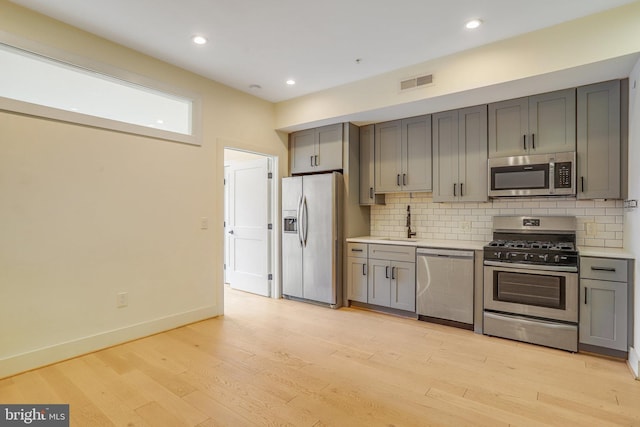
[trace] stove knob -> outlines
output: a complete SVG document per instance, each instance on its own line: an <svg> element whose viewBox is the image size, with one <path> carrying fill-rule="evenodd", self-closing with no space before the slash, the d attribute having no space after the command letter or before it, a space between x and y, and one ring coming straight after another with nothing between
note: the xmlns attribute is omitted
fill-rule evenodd
<svg viewBox="0 0 640 427"><path fill-rule="evenodd" d="M555 255L554 257L554 261L555 263L559 263L560 259L560 256L559 255Z"/></svg>
<svg viewBox="0 0 640 427"><path fill-rule="evenodd" d="M505 259L508 260L510 259L511 254L509 252L505 252Z"/></svg>
<svg viewBox="0 0 640 427"><path fill-rule="evenodd" d="M549 261L548 260L548 254L545 254L541 256L542 260L545 262Z"/></svg>
<svg viewBox="0 0 640 427"><path fill-rule="evenodd" d="M525 262L526 261L527 261L530 255L526 253L525 253L523 257Z"/></svg>
<svg viewBox="0 0 640 427"><path fill-rule="evenodd" d="M501 259L502 253L500 252L494 252L494 257L497 259Z"/></svg>

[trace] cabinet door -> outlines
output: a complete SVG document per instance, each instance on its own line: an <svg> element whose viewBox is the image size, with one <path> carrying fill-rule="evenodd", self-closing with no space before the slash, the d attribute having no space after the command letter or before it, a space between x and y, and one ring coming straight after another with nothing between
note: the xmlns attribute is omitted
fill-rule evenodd
<svg viewBox="0 0 640 427"><path fill-rule="evenodd" d="M405 262L391 262L391 296L390 307L407 311L415 312L416 292L415 263Z"/></svg>
<svg viewBox="0 0 640 427"><path fill-rule="evenodd" d="M458 163L459 201L468 202L483 202L488 200L487 153L487 106L483 105L459 110L458 121L459 128Z"/></svg>
<svg viewBox="0 0 640 427"><path fill-rule="evenodd" d="M621 161L620 101L620 100L620 81L616 80L577 88L577 199L607 198L614 199L621 197L621 177L620 173Z"/></svg>
<svg viewBox="0 0 640 427"><path fill-rule="evenodd" d="M374 151L375 179L375 192L385 193L396 192L401 191L400 182L400 177L402 164L401 159L402 154L401 145L401 120L382 123L375 125L375 147Z"/></svg>
<svg viewBox="0 0 640 427"><path fill-rule="evenodd" d="M402 120L402 163L401 182L403 191L432 191L432 146L431 123L431 115L416 117Z"/></svg>
<svg viewBox="0 0 640 427"><path fill-rule="evenodd" d="M315 157L316 153L315 144L315 133L314 129L304 130L290 134L290 154L291 162L290 166L292 174L310 172L315 170Z"/></svg>
<svg viewBox="0 0 640 427"><path fill-rule="evenodd" d="M434 114L433 117L433 202L448 202L455 201L459 193L459 176L458 167L459 163L458 154L458 146L459 142L458 137L458 110Z"/></svg>
<svg viewBox="0 0 640 427"><path fill-rule="evenodd" d="M343 168L343 143L343 125L341 123L322 127L316 129L317 150L314 157L315 165L314 171L325 171L338 170Z"/></svg>
<svg viewBox="0 0 640 427"><path fill-rule="evenodd" d="M627 351L627 284L623 282L615 282L586 279L581 279L581 298L580 323L579 327L580 333L580 343L589 344L622 351Z"/></svg>
<svg viewBox="0 0 640 427"><path fill-rule="evenodd" d="M489 153L489 157L501 157L515 155L523 155L527 153L526 138L529 132L529 114L528 110L529 106L528 98L519 98L515 99L489 104L488 109Z"/></svg>
<svg viewBox="0 0 640 427"><path fill-rule="evenodd" d="M374 260L369 260L368 293L368 303L387 307L390 307L391 297L391 269L389 261L372 259Z"/></svg>
<svg viewBox="0 0 640 427"><path fill-rule="evenodd" d="M576 147L576 93L575 88L559 91L529 97L529 134L527 144L530 153L549 153L575 151Z"/></svg>
<svg viewBox="0 0 640 427"><path fill-rule="evenodd" d="M367 303L368 278L367 265L367 258L362 258L348 257L347 261L348 263L347 267L348 275L348 300L357 301Z"/></svg>
<svg viewBox="0 0 640 427"><path fill-rule="evenodd" d="M385 198L384 194L375 194L374 183L374 150L375 134L374 125L369 125L360 128L359 177L359 201L360 205L364 205L385 204Z"/></svg>

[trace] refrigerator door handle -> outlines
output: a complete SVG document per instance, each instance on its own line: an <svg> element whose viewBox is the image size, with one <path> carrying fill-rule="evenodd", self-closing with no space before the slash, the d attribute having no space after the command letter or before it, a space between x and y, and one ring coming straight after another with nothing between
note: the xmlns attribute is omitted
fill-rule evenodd
<svg viewBox="0 0 640 427"><path fill-rule="evenodd" d="M302 228L303 226L303 241L305 248L307 244L308 230L308 213L306 196L303 196L303 209L302 207L303 212L302 213L303 223Z"/></svg>
<svg viewBox="0 0 640 427"><path fill-rule="evenodd" d="M296 214L297 224L297 232L300 245L300 247L303 247L302 228L301 230L302 220L302 203L303 199L301 194L298 201L298 206Z"/></svg>

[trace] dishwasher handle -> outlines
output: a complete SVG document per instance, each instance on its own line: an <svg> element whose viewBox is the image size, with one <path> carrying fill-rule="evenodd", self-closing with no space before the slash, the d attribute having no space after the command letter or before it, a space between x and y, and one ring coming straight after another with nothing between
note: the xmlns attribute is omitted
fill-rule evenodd
<svg viewBox="0 0 640 427"><path fill-rule="evenodd" d="M425 255L430 256L445 257L468 258L474 258L474 252L470 250L455 250L435 248L417 248L416 253L417 256Z"/></svg>

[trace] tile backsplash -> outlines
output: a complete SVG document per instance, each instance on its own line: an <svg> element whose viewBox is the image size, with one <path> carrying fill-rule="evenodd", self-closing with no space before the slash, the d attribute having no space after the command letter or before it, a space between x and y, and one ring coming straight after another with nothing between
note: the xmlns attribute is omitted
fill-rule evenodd
<svg viewBox="0 0 640 427"><path fill-rule="evenodd" d="M499 215L568 215L577 217L577 244L581 246L608 247L623 247L623 229L624 209L622 200L578 200L571 198L534 198L496 199L480 203L433 203L431 193L397 193L386 195L386 205L371 206L371 225L370 234L375 236L406 237L406 215L407 205L411 205L411 222L412 230L417 232L417 239L490 241L492 237L492 217Z"/></svg>

